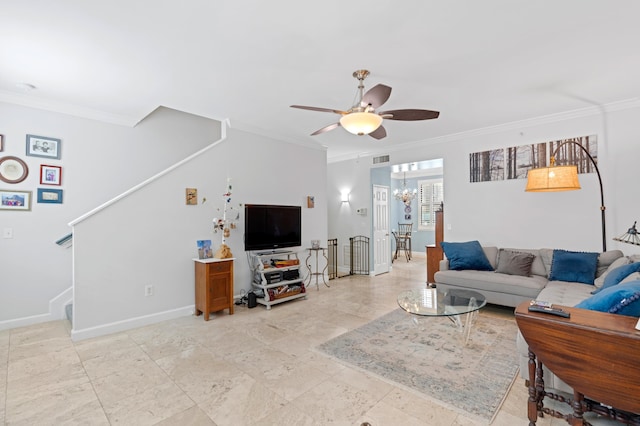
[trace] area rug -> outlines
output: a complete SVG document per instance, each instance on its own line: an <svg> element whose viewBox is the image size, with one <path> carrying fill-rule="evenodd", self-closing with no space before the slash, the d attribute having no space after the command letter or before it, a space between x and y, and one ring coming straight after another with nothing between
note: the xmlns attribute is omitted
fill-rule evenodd
<svg viewBox="0 0 640 426"><path fill-rule="evenodd" d="M480 314L475 320L467 346L463 344L462 335L447 317L416 317L398 309L367 324L321 344L319 350L345 363L359 368L393 382L422 393L446 406L490 423L499 409L514 380L518 370L517 352L515 342L517 327L515 321Z"/></svg>

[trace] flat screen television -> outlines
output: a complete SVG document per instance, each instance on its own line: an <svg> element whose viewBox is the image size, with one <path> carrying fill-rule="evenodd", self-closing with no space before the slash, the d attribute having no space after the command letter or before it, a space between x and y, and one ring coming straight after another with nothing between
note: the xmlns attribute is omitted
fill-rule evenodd
<svg viewBox="0 0 640 426"><path fill-rule="evenodd" d="M301 206L268 205L250 204L245 204L245 228L244 239L245 251L266 250L301 246Z"/></svg>

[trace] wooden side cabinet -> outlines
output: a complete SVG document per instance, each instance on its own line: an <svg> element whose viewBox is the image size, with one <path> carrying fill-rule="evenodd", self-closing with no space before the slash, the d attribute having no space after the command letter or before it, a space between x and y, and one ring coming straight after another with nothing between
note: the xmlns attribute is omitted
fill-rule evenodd
<svg viewBox="0 0 640 426"><path fill-rule="evenodd" d="M440 244L443 240L443 230L444 226L443 221L443 210L435 212L435 245L431 246L426 246L426 252L427 284L435 283L434 275L439 269L439 262L444 258L444 254Z"/></svg>
<svg viewBox="0 0 640 426"><path fill-rule="evenodd" d="M233 279L234 258L228 259L194 259L195 265L195 316L204 315L205 322L209 320L210 313L228 309L230 315L234 313L233 286Z"/></svg>
<svg viewBox="0 0 640 426"><path fill-rule="evenodd" d="M435 283L435 273L439 271L439 264L443 257L444 256L443 249L439 246L426 246L426 256L427 280L427 284L431 284Z"/></svg>

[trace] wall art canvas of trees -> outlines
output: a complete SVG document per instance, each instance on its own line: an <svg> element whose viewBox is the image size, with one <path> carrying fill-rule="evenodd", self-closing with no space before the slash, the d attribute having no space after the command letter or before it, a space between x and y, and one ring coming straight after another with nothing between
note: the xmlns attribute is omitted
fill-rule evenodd
<svg viewBox="0 0 640 426"><path fill-rule="evenodd" d="M546 167L548 158L547 143L539 143L506 148L506 179L523 179L527 177L528 170L541 167Z"/></svg>
<svg viewBox="0 0 640 426"><path fill-rule="evenodd" d="M573 143L562 144L568 141L575 142L584 148L594 160L597 165L597 135L590 135L560 140L549 142L549 156L557 149L559 150L555 155L556 165L577 165L578 169L578 173L595 173L595 168L593 164L585 153L580 147Z"/></svg>
<svg viewBox="0 0 640 426"><path fill-rule="evenodd" d="M479 182L504 180L504 155L505 149L496 149L482 152L470 153L470 182Z"/></svg>

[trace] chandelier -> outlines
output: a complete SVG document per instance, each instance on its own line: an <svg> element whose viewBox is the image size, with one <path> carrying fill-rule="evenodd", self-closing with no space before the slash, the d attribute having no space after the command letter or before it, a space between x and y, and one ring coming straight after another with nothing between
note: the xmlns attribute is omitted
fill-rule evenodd
<svg viewBox="0 0 640 426"><path fill-rule="evenodd" d="M406 205L410 205L413 200L417 194L417 189L408 189L406 183L406 172L404 175L402 189L403 190L395 189L393 193L395 199L402 202Z"/></svg>

